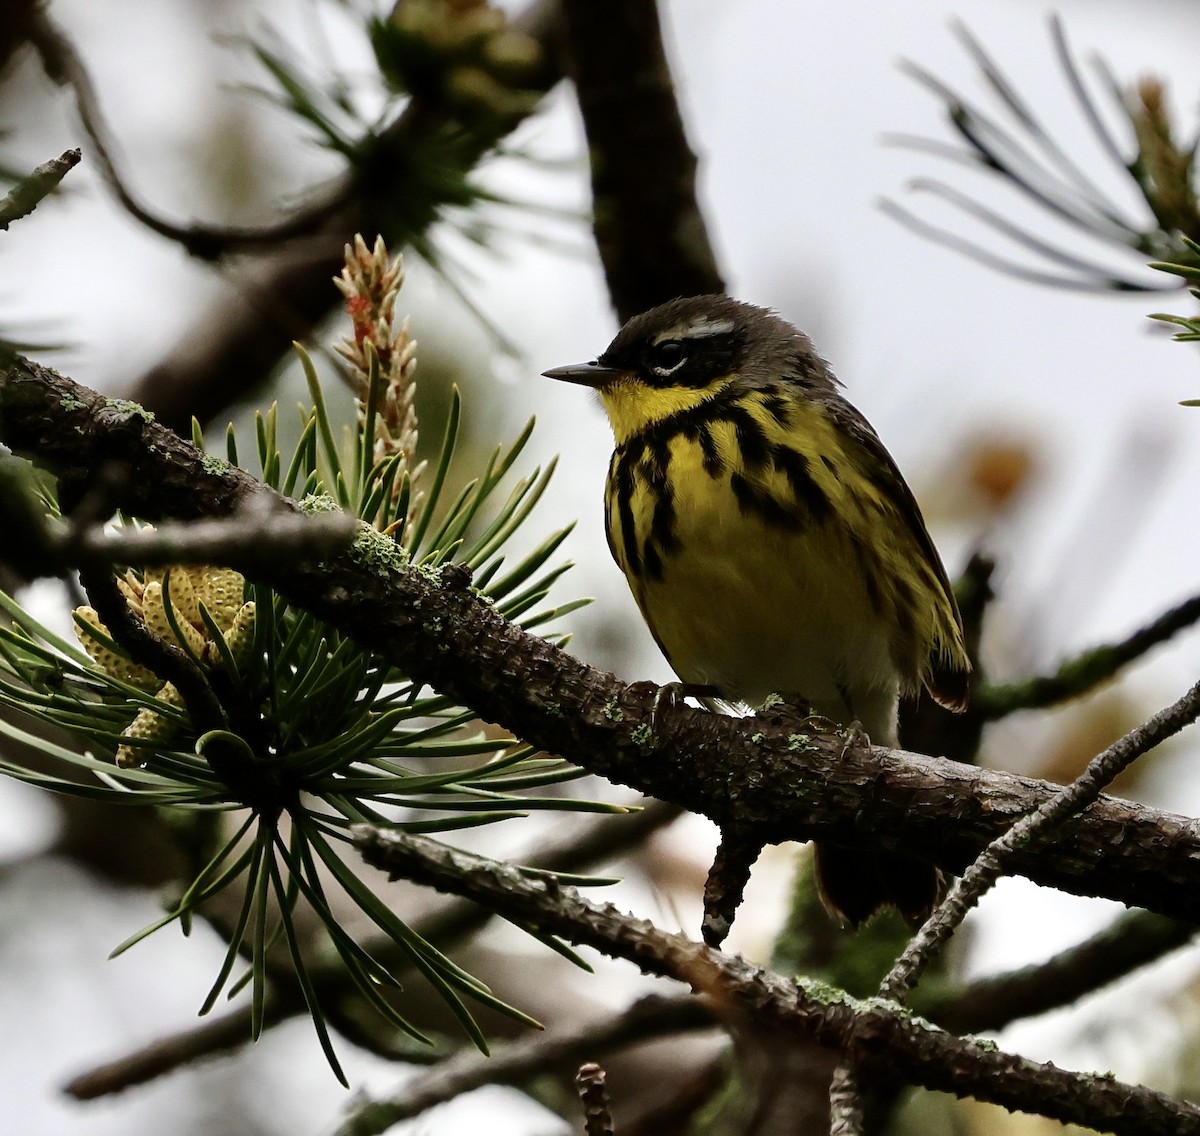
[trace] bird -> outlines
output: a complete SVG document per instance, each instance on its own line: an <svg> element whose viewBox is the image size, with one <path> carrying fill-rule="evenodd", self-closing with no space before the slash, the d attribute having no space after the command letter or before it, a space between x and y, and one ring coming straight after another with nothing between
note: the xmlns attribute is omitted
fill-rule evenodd
<svg viewBox="0 0 1200 1136"><path fill-rule="evenodd" d="M953 590L913 494L872 426L841 393L841 383L805 334L775 312L721 294L678 298L630 318L596 360L544 371L546 377L595 389L616 441L604 492L606 538L647 626L686 691L756 708L778 694L841 727L860 727L876 745L897 746L898 699L925 690L950 711L965 709L971 668ZM936 866L879 850L817 845L817 888L826 907L843 925L858 926L891 905L916 926L939 899L945 881Z"/></svg>

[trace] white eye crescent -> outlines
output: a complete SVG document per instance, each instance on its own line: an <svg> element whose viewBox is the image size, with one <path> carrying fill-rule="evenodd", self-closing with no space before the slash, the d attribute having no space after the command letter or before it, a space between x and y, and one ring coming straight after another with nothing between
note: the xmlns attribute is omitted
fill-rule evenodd
<svg viewBox="0 0 1200 1136"><path fill-rule="evenodd" d="M651 363L653 372L661 377L667 377L680 368L687 359L687 354L684 344L678 339L667 339L654 344L651 350Z"/></svg>

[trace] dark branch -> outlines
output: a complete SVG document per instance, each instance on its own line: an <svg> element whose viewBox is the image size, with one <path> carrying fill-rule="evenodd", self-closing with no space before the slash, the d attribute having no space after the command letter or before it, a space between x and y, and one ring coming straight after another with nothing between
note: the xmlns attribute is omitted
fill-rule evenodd
<svg viewBox="0 0 1200 1136"><path fill-rule="evenodd" d="M43 198L54 191L65 176L81 159L80 151L74 148L36 167L29 176L18 182L0 202L0 230L7 230L10 223L29 214Z"/></svg>
<svg viewBox="0 0 1200 1136"><path fill-rule="evenodd" d="M620 320L679 296L724 292L724 286L695 196L696 158L688 145L663 44L655 0L563 0L563 15L571 70L587 134L591 163L595 238L605 270L609 293Z"/></svg>
<svg viewBox="0 0 1200 1136"><path fill-rule="evenodd" d="M373 141L371 160L300 206L296 213L260 230L231 230L192 225L171 233L172 226L154 217L164 235L182 239L194 254L214 257L239 248L261 254L233 280L228 292L200 313L192 327L166 357L131 383L127 393L176 431L187 434L193 415L205 424L235 400L246 397L267 378L296 340L304 341L339 302L328 281L342 269L344 242L355 232L383 234L391 246L400 247L436 222L438 211L432 208L421 220L401 222L396 203L426 200L430 193L421 179L425 167L413 154L445 151L446 116L423 105L412 105ZM562 77L552 48L558 26L558 8L554 0L532 0L527 10L512 20L512 25L537 41L544 51L539 72L524 79L530 89L548 90ZM456 133L454 158L464 177L501 139L501 133L478 129L465 139ZM294 238L280 248L282 237Z"/></svg>
<svg viewBox="0 0 1200 1136"><path fill-rule="evenodd" d="M157 1040L119 1059L94 1068L72 1079L62 1090L76 1100L91 1100L146 1083L177 1069L226 1050L241 1047L251 1040L251 1010L247 1007L215 1018L191 1029ZM297 989L295 998L281 996L277 990L269 990L264 1010L264 1028L276 1025L305 1009Z"/></svg>
<svg viewBox="0 0 1200 1136"><path fill-rule="evenodd" d="M397 833L358 826L355 839L367 860L395 876L471 898L510 919L535 922L542 930L635 964L645 973L676 979L724 1004L748 1010L757 1020L841 1051L861 1069L900 1076L911 1083L1102 1130L1139 1136L1181 1136L1200 1132L1200 1109L1153 1091L1092 1074L1072 1073L947 1034L882 1000L858 1001L830 988L781 977L615 910L585 902L573 890L526 879L513 869Z"/></svg>
<svg viewBox="0 0 1200 1136"><path fill-rule="evenodd" d="M1085 694L1114 676L1121 669L1200 620L1200 596L1195 596L1169 610L1122 641L1090 649L1063 664L1051 675L1039 676L1008 684L983 687L973 698L972 711L987 720L995 720L1021 710L1046 708Z"/></svg>
<svg viewBox="0 0 1200 1136"><path fill-rule="evenodd" d="M251 1041L251 1011L248 1006L159 1040L79 1075L66 1088L66 1092L83 1100L112 1094L149 1081L214 1054L239 1049ZM615 859L641 845L651 834L674 821L682 810L662 802L650 801L641 811L583 821L565 838L541 843L519 857L523 864L558 873L582 872L594 865ZM452 899L413 923L413 931L422 938L443 950L481 930L492 919L492 912L468 900ZM342 999L356 996L342 967L309 972L318 996L332 1024L363 1048L381 1054L393 1040L366 1034L352 1015L337 1015ZM264 1014L265 1029L308 1011L298 984L282 972L274 975ZM411 959L390 940L382 936L365 944L367 951L402 979L412 966ZM383 1054L392 1060L436 1059L434 1051L408 1048L398 1051L394 1047ZM695 1014L700 1012L700 1004L692 1002Z"/></svg>
<svg viewBox="0 0 1200 1136"><path fill-rule="evenodd" d="M251 575L433 687L549 752L561 753L594 772L708 817L718 824L754 828L769 842L811 839L906 853L959 873L993 840L1059 791L1044 782L879 747L763 715L746 721L681 706L655 713L657 691L643 683L631 687L505 622L497 612L451 579L444 587L396 562L382 564L374 533L363 532L351 548L319 564L281 563ZM59 471L93 471L111 460L128 462L139 474L122 487L121 510L154 521L229 516L264 488L244 470L214 468L200 452L128 405L109 400L18 357L0 366L0 428L5 444ZM1063 826L1054 846L1016 852L1009 869L1045 885L1081 894L1103 896L1183 919L1200 920L1200 831L1191 820L1104 796Z"/></svg>
<svg viewBox="0 0 1200 1136"><path fill-rule="evenodd" d="M1196 926L1142 911L1132 911L1121 916L1101 932L1041 963L979 980L963 988L941 992L919 1004L923 1015L955 1033L975 1033L997 1030L1014 1021L1036 1016L1071 1004L1189 942L1197 933Z"/></svg>
<svg viewBox="0 0 1200 1136"><path fill-rule="evenodd" d="M704 1002L693 997L651 996L643 998L618 1014L571 1029L556 1029L499 1047L489 1056L467 1050L446 1060L416 1078L408 1080L396 1095L356 1104L354 1112L338 1130L338 1136L367 1136L414 1117L465 1093L490 1084L522 1085L553 1070L561 1070L649 1039L715 1027L718 1022Z"/></svg>

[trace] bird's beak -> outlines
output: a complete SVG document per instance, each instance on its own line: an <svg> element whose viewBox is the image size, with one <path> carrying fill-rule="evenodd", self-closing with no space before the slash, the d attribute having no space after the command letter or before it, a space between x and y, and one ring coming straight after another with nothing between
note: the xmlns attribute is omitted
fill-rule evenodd
<svg viewBox="0 0 1200 1136"><path fill-rule="evenodd" d="M543 376L600 389L629 373L625 370L605 366L594 361L555 368L543 372Z"/></svg>

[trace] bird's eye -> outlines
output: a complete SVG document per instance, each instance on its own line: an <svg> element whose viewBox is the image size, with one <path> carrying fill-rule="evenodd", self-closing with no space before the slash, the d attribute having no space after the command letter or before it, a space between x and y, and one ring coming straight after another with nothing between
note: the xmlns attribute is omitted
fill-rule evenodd
<svg viewBox="0 0 1200 1136"><path fill-rule="evenodd" d="M653 345L651 352L651 359L653 370L658 374L664 376L671 374L686 360L686 353L683 343L677 340L665 340Z"/></svg>

